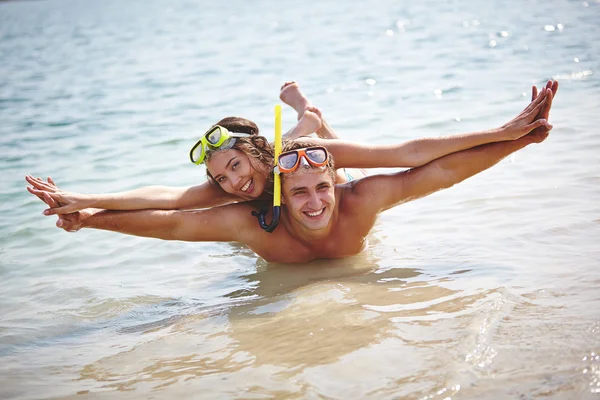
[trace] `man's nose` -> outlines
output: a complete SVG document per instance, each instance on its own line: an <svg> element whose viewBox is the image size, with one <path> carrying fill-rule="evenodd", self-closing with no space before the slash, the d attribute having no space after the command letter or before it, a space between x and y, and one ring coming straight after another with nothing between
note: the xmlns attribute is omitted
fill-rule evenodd
<svg viewBox="0 0 600 400"><path fill-rule="evenodd" d="M322 204L322 203L321 199L317 192L311 192L308 205L311 209L316 210L321 208Z"/></svg>

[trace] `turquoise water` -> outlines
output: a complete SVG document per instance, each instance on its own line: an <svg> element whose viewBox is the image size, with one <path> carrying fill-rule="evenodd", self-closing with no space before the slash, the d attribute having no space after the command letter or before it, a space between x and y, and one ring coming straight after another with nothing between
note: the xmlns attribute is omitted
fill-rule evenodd
<svg viewBox="0 0 600 400"><path fill-rule="evenodd" d="M0 166L3 172L0 182L0 398L35 399L80 397L157 398L597 398L600 390L600 142L598 132L600 99L600 3L596 1L436 1L318 2L231 1L223 4L185 1L64 1L0 2ZM54 219L42 216L43 205L25 191L24 175L52 176L63 189L91 193L123 190L150 184L191 185L204 181L205 171L188 163L186 153L201 131L224 116L239 115L254 120L272 138L272 110L283 82L294 78L344 139L384 143L491 128L507 122L527 104L531 84L540 85L552 77L561 84L550 118L555 128L546 142L522 150L497 166L449 190L384 213L374 230L366 253L347 259L291 266L267 264L244 247L232 244L166 242L89 230L70 234L54 228ZM284 127L293 125L295 113L285 108Z"/></svg>

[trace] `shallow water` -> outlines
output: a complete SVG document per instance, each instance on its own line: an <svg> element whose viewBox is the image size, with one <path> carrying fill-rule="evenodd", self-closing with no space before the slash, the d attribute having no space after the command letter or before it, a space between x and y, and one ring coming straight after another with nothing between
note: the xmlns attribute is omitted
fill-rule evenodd
<svg viewBox="0 0 600 400"><path fill-rule="evenodd" d="M254 1L207 4L185 1L62 1L0 2L0 165L4 174L0 182L0 398L29 399L70 398L459 398L597 398L600 394L600 172L599 105L600 1L424 2L400 4L393 1L332 3ZM373 231L367 251L352 258L293 266L268 264L243 247L233 244L166 242L95 231L69 234L54 228L54 219L41 216L42 204L25 191L23 175L52 176L64 189L85 192L117 191L149 184L190 185L204 181L204 170L188 163L186 153L201 131L225 115L241 115L255 120L270 137L273 108L282 82L295 78L343 138L382 143L496 127L509 120L526 105L530 86L551 78L561 81L551 118L555 128L546 143L526 148L491 169L451 189L386 212ZM284 109L284 126L292 126L294 112Z"/></svg>

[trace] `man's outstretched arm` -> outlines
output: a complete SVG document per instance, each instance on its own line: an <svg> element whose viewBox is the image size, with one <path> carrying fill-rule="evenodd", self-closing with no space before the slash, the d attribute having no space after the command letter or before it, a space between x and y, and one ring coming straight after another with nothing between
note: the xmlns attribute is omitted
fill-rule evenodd
<svg viewBox="0 0 600 400"><path fill-rule="evenodd" d="M542 136L529 134L515 141L492 143L448 155L421 167L393 174L370 176L357 181L352 189L353 197L360 203L362 213L369 212L378 213L402 203L414 200L454 185L493 166L512 153L519 150L532 143L537 143L543 141Z"/></svg>
<svg viewBox="0 0 600 400"><path fill-rule="evenodd" d="M381 177L377 182L379 188L375 189L379 195L379 200L373 198L373 202L377 203L378 212L388 209L398 204L417 199L443 189L448 188L495 165L507 156L533 143L542 142L540 136L527 135L515 141L494 143L480 146L443 157L430 163L425 166L402 172Z"/></svg>
<svg viewBox="0 0 600 400"><path fill-rule="evenodd" d="M204 210L193 211L163 210L113 211L94 209L88 209L75 213L60 215L56 226L68 231L76 231L82 228L88 228L112 231L131 235L157 238L167 240L196 241L240 241L242 229L251 228L248 222L250 212L247 205L231 205ZM52 208L59 205L47 193L43 198Z"/></svg>
<svg viewBox="0 0 600 400"><path fill-rule="evenodd" d="M356 206L363 207L362 212L368 212L377 213L401 203L416 199L442 189L447 188L491 167L512 153L532 143L541 143L548 135L549 131L552 127L543 117L547 118L552 104L553 96L549 95L542 109L534 106L535 102L531 103L525 110L509 123L519 127L524 130L524 135L516 140L487 144L447 155L420 167L394 174L384 175L375 175L356 181L351 188L352 198L357 202Z"/></svg>

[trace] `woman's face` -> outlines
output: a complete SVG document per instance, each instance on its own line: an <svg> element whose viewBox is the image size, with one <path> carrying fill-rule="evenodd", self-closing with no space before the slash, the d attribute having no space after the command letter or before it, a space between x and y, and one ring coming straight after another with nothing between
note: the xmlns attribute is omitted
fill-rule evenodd
<svg viewBox="0 0 600 400"><path fill-rule="evenodd" d="M216 151L206 163L206 166L210 174L221 187L226 192L248 200L255 199L261 196L265 189L267 181L266 171L261 166L260 162L249 157L242 151L235 149Z"/></svg>

